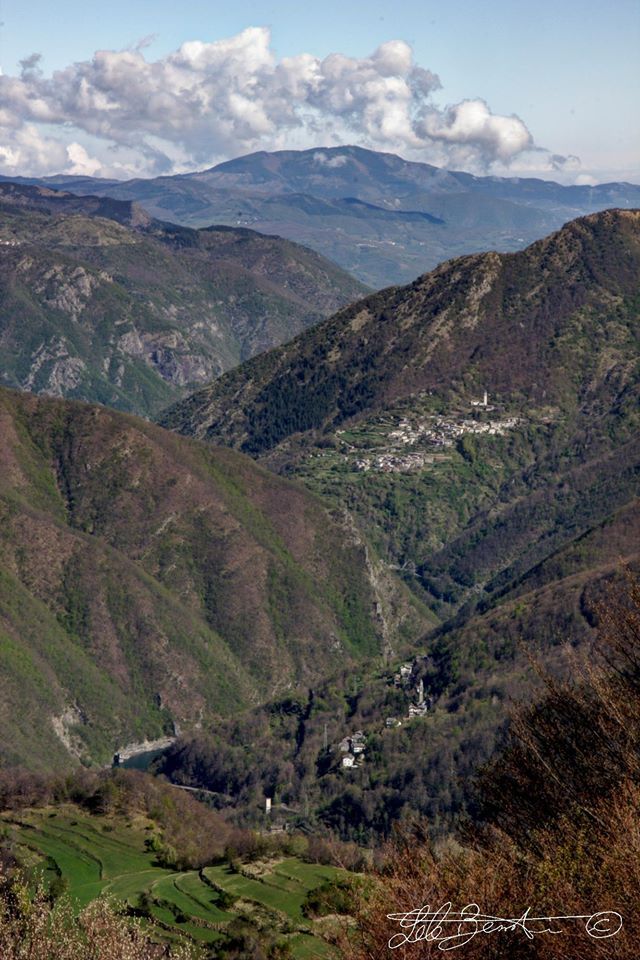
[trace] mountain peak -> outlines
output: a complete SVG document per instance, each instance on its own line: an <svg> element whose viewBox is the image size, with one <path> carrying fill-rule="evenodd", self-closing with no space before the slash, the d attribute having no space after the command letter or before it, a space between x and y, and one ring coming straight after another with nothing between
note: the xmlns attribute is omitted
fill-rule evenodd
<svg viewBox="0 0 640 960"><path fill-rule="evenodd" d="M630 208L640 207L640 185L611 183L593 186L568 186L533 178L481 176L445 169L351 144L274 152L260 151L224 162L201 172L119 182L73 176L48 178L39 183L83 195L91 194L138 201L156 219L197 227L219 224L245 227L305 244L332 260L368 286L376 288L409 281L453 256L494 248L505 252L523 249L529 243L550 233L575 216L613 207ZM345 198L354 198L359 204L346 205Z"/></svg>
<svg viewBox="0 0 640 960"><path fill-rule="evenodd" d="M598 362L614 365L630 354L639 316L632 311L640 274L640 211L611 210L574 220L555 233L516 254L477 253L446 262L407 286L388 289L352 305L291 342L229 374L170 410L162 422L183 432L209 437L254 452L265 452L300 432L333 430L345 422L352 423L415 395L434 392L442 396L466 396L490 383L493 393L538 404L574 405L584 401L585 383L599 383ZM567 380L566 369L575 369L575 379ZM621 324L619 314L630 317L627 325Z"/></svg>

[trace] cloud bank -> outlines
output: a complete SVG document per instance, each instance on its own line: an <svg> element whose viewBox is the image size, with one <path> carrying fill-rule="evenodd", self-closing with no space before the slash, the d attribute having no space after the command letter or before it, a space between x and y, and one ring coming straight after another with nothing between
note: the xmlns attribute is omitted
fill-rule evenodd
<svg viewBox="0 0 640 960"><path fill-rule="evenodd" d="M443 109L435 106L432 95L442 87L437 75L415 63L410 45L398 39L384 43L367 58L352 58L335 52L322 59L304 53L278 60L272 50L269 29L253 26L230 38L211 42L191 41L155 62L145 59L143 43L125 51L97 51L91 60L74 63L45 77L37 53L22 60L19 76L0 76L0 172L11 175L61 172L118 177L180 172L206 167L220 160L256 150L356 143L442 165L487 171L493 165L508 166L534 148L531 134L520 117L494 115L482 99L469 99Z"/></svg>

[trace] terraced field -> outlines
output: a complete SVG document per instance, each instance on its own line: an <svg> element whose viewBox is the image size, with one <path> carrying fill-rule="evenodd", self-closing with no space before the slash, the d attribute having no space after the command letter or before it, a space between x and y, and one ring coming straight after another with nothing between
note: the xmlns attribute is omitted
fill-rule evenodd
<svg viewBox="0 0 640 960"><path fill-rule="evenodd" d="M229 924L237 918L267 926L287 939L295 956L301 960L330 955L328 945L318 935L318 928L302 914L302 907L307 893L338 873L335 868L304 862L294 857L251 868L251 876L232 870L227 863L198 870L179 872L160 866L146 844L154 828L148 821L128 822L82 813L70 805L54 809L26 811L19 815L2 815L0 821L21 859L50 882L57 877L62 878L70 896L80 908L102 893L124 902L137 911L144 910L161 928L160 935L168 940L186 936L203 945L222 939Z"/></svg>

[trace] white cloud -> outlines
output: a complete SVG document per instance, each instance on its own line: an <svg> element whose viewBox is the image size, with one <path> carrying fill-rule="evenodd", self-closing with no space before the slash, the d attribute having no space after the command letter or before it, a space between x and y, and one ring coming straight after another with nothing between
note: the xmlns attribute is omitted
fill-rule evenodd
<svg viewBox="0 0 640 960"><path fill-rule="evenodd" d="M493 115L484 100L466 100L443 111L427 108L418 125L418 130L423 138L464 147L471 147L485 152L486 156L491 159L506 162L534 146L532 137L522 120L515 116L510 117Z"/></svg>
<svg viewBox="0 0 640 960"><path fill-rule="evenodd" d="M86 149L79 143L73 142L67 146L66 150L69 164L68 167L68 172L75 175L94 176L101 172L102 166L101 161L94 157L90 157Z"/></svg>
<svg viewBox="0 0 640 960"><path fill-rule="evenodd" d="M348 163L350 158L345 154L340 154L332 156L321 151L318 151L313 154L313 162L319 166L324 166L328 168L338 168L343 166Z"/></svg>
<svg viewBox="0 0 640 960"><path fill-rule="evenodd" d="M68 165L68 158L65 145L56 138L44 135L35 125L27 123L21 125L14 122L6 125L2 122L3 118L0 111L0 171L7 175L43 175L56 170L66 169Z"/></svg>
<svg viewBox="0 0 640 960"><path fill-rule="evenodd" d="M585 185L586 186L592 186L596 185L598 181L592 176L588 174L579 174L575 180L575 184L579 186Z"/></svg>
<svg viewBox="0 0 640 960"><path fill-rule="evenodd" d="M150 174L195 169L251 150L355 142L437 163L479 169L510 164L533 146L532 136L520 117L493 115L484 100L470 99L441 110L431 98L441 85L438 76L415 63L410 45L398 39L383 44L368 57L352 58L336 52L322 59L304 53L278 60L272 50L269 29L253 26L230 38L212 42L190 41L163 58L149 62L144 55L144 41L125 51L97 51L91 60L72 64L46 78L37 54L23 59L19 76L0 76L0 170L36 174L64 171L124 175L127 171ZM91 143L91 157L81 141L83 132ZM75 142L67 145L69 127L73 127Z"/></svg>

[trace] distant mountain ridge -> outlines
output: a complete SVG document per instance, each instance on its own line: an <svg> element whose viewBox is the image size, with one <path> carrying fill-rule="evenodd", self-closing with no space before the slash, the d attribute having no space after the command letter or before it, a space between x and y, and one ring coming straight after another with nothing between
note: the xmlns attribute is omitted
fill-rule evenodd
<svg viewBox="0 0 640 960"><path fill-rule="evenodd" d="M154 220L140 205L133 201L114 200L108 197L101 197L90 195L76 195L72 193L37 185L32 185L3 181L0 177L0 199L6 210L19 210L62 215L81 215L89 217L100 217L113 220L126 226L142 228L149 228Z"/></svg>
<svg viewBox="0 0 640 960"><path fill-rule="evenodd" d="M492 249L503 251L518 250L577 216L613 207L640 207L640 186L622 183L570 186L533 178L480 177L353 146L294 151L260 152L234 159L197 173L123 182L71 176L50 177L37 182L83 194L90 193L138 201L152 216L199 227L213 223L244 226L304 243L336 262L372 288L407 282L452 256Z"/></svg>
<svg viewBox="0 0 640 960"><path fill-rule="evenodd" d="M13 387L98 402L149 416L182 394L257 352L284 341L362 293L363 286L325 259L286 240L265 237L250 230L221 227L198 231L154 220L134 201L62 193L48 188L0 181L0 383Z"/></svg>

